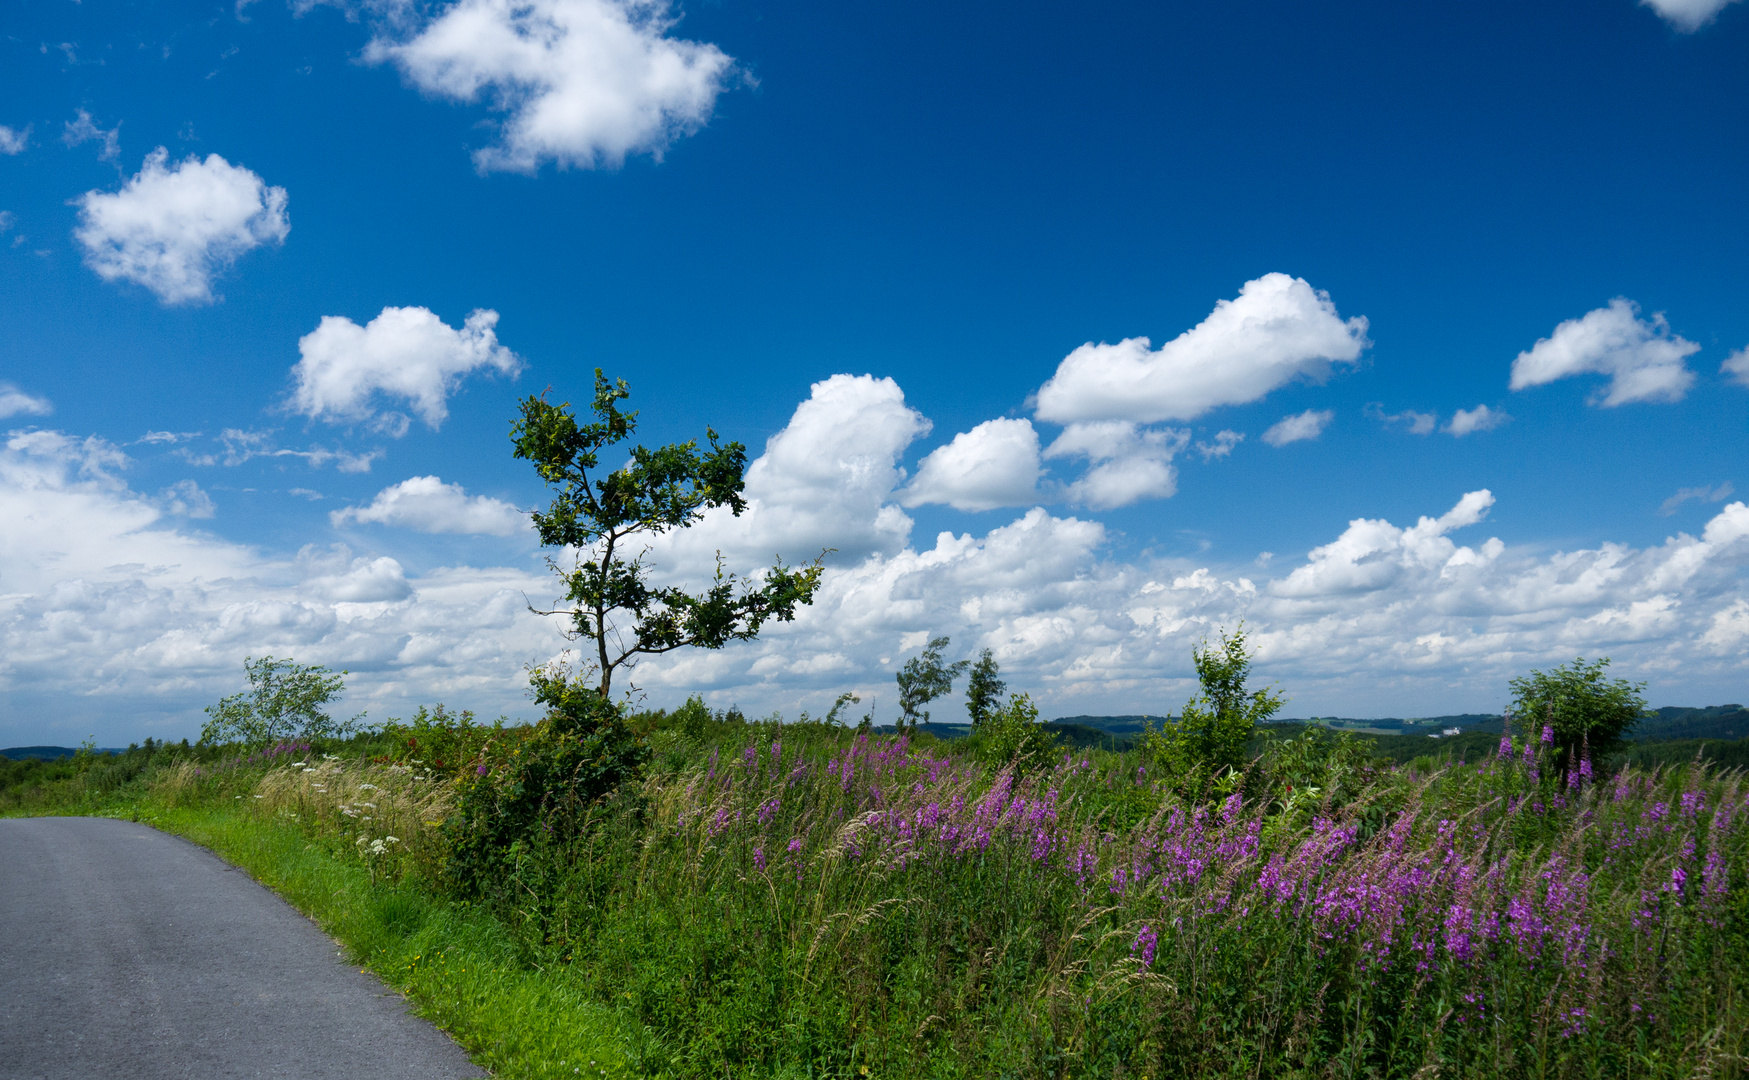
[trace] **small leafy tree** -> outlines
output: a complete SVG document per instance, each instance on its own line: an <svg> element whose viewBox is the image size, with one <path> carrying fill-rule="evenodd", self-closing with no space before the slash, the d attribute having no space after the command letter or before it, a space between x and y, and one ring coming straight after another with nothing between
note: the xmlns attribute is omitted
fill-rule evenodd
<svg viewBox="0 0 1749 1080"><path fill-rule="evenodd" d="M580 424L566 404L552 405L542 394L524 400L511 432L515 457L528 460L555 495L547 509L530 514L543 545L575 553L569 569L547 560L566 587L562 607L538 612L568 619L567 638L586 641L594 683L556 664L530 671L531 696L548 710L540 725L496 768L483 760L458 786L457 812L448 824L450 883L465 895L484 895L509 904L518 858L584 831L611 796L640 771L650 752L612 697L613 675L641 658L689 647L715 648L755 637L767 620L790 621L797 608L811 602L822 572L820 560L792 570L779 561L757 581L723 573L720 554L714 583L701 594L654 584L644 558L650 538L697 523L710 508L726 506L737 516L744 510L745 449L739 442L724 443L707 427L708 450L689 440L653 450L634 444L624 467L604 472L601 455L634 435L637 414L618 407L630 395L624 380L610 382L597 368L591 421ZM681 730L703 734L711 717L702 700L694 698L680 712ZM738 711L715 721L739 719Z"/></svg>
<svg viewBox="0 0 1749 1080"><path fill-rule="evenodd" d="M321 665L299 665L292 660L269 657L245 659L245 670L249 689L224 698L205 710L211 719L203 726L200 742L207 745L235 742L256 745L295 737L310 738L346 736L357 730L364 713L347 721L335 721L323 708L344 691L344 671L336 673Z"/></svg>
<svg viewBox="0 0 1749 1080"><path fill-rule="evenodd" d="M1259 723L1265 722L1281 708L1286 698L1272 690L1249 691L1246 687L1251 661L1242 624L1229 635L1222 631L1217 645L1203 643L1192 652L1202 692L1187 703L1179 720L1166 722L1157 732L1150 722L1142 742L1158 765L1176 777L1183 790L1198 795L1231 781L1245 762L1245 748Z"/></svg>
<svg viewBox="0 0 1749 1080"><path fill-rule="evenodd" d="M947 635L930 640L921 654L906 661L896 676L900 695L901 722L913 728L920 720L927 724L930 714L922 708L927 703L951 692L953 680L966 670L970 663L964 660L943 665L942 653L951 642Z"/></svg>
<svg viewBox="0 0 1749 1080"><path fill-rule="evenodd" d="M1013 695L1004 707L992 709L979 731L982 757L998 765L1012 764L1018 772L1030 771L1048 763L1055 750L1055 737L1039 721L1039 710L1026 693Z"/></svg>
<svg viewBox="0 0 1749 1080"><path fill-rule="evenodd" d="M853 692L841 693L822 721L827 724L840 724L840 715L845 706L849 704L861 704L861 697Z"/></svg>
<svg viewBox="0 0 1749 1080"><path fill-rule="evenodd" d="M1005 681L999 677L999 666L991 650L985 647L971 668L966 691L966 702L974 730L979 728L994 715L998 708L998 702L1006 687Z"/></svg>
<svg viewBox="0 0 1749 1080"><path fill-rule="evenodd" d="M592 421L580 425L567 405L551 405L543 395L526 398L511 431L515 456L532 462L539 477L556 492L549 508L531 513L542 544L578 552L570 569L548 562L565 583L565 606L539 613L563 616L572 623L566 636L588 642L600 697L609 699L615 671L635 664L638 658L688 647L720 648L732 641L753 639L768 620L791 621L798 607L811 603L823 570L819 559L792 570L779 560L756 581L723 573L720 555L713 585L700 594L652 584L642 545L651 537L696 524L710 508L727 506L737 517L746 507L742 492L747 452L740 442L719 443L716 431L706 428L707 450L690 441L650 450L638 444L630 448L630 461L616 471L601 471L601 454L635 434L637 414L617 407L630 395L625 380L609 381L597 368Z"/></svg>
<svg viewBox="0 0 1749 1080"><path fill-rule="evenodd" d="M1582 657L1546 672L1533 670L1529 675L1513 679L1510 684L1513 695L1512 713L1529 727L1530 738L1537 737L1543 725L1552 726L1556 750L1567 762L1585 744L1592 753L1607 753L1618 748L1631 728L1648 713L1643 695L1645 684L1605 676L1610 660L1606 657L1587 663Z"/></svg>

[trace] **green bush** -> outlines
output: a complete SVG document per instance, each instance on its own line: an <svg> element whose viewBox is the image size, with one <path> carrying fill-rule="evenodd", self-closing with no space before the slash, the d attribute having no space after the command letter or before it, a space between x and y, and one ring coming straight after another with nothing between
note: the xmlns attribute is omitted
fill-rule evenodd
<svg viewBox="0 0 1749 1080"><path fill-rule="evenodd" d="M1039 710L1026 693L1013 695L1005 706L990 713L975 735L976 749L982 759L999 767L1013 764L1017 771L1024 772L1049 767L1056 754L1057 747L1054 734L1038 721Z"/></svg>
<svg viewBox="0 0 1749 1080"><path fill-rule="evenodd" d="M456 786L456 808L444 828L448 852L445 873L449 886L462 895L504 899L516 870L532 850L553 842L561 843L582 832L608 796L639 773L649 754L645 741L630 727L623 710L595 690L554 672L536 671L531 679L535 699L549 708L530 736L512 748L501 762L480 761L470 776L465 769Z"/></svg>
<svg viewBox="0 0 1749 1080"><path fill-rule="evenodd" d="M1193 660L1203 691L1187 703L1179 720L1167 722L1157 731L1150 721L1141 741L1146 755L1188 797L1226 796L1236 789L1248 759L1246 751L1258 724L1268 721L1284 704L1286 698L1271 690L1248 691L1245 686L1251 662L1242 625L1231 634L1221 633L1218 645L1204 644L1193 651Z"/></svg>

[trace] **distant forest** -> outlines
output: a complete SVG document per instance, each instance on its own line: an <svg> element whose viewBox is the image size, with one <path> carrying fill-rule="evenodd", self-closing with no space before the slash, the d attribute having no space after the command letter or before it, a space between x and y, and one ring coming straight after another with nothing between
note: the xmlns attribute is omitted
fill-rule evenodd
<svg viewBox="0 0 1749 1080"><path fill-rule="evenodd" d="M1291 737L1313 724L1371 739L1378 754L1400 764L1427 755L1473 760L1494 748L1502 731L1502 716L1482 714L1458 714L1432 717L1380 718L1311 717L1279 720L1265 726L1265 737ZM1697 754L1720 765L1749 767L1749 710L1735 703L1703 707L1661 707L1628 734L1634 745L1626 757L1639 766L1693 760ZM1063 745L1076 748L1099 747L1120 751L1130 749L1147 724L1159 726L1173 718L1146 714L1109 716L1077 715L1060 718L1045 724ZM15 760L55 760L74 755L75 747L31 746L0 749L0 758ZM938 739L956 739L971 733L969 724L922 724L918 729ZM121 748L100 748L97 753L122 754ZM1454 727L1458 735L1443 734Z"/></svg>

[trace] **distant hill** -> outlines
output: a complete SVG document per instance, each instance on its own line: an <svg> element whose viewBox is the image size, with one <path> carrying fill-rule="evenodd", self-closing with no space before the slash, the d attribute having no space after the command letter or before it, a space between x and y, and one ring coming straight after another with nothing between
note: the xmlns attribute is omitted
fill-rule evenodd
<svg viewBox="0 0 1749 1080"><path fill-rule="evenodd" d="M1705 707L1666 707L1655 710L1656 718L1642 721L1629 735L1634 742L1666 741L1699 739L1730 740L1749 738L1749 711L1737 703Z"/></svg>
<svg viewBox="0 0 1749 1080"><path fill-rule="evenodd" d="M74 756L77 752L77 748L54 746L29 746L0 749L0 757L12 760L55 760ZM124 751L119 748L98 748L97 752L104 754L119 754Z"/></svg>
<svg viewBox="0 0 1749 1080"><path fill-rule="evenodd" d="M1441 716L1408 718L1370 718L1318 717L1283 719L1265 726L1267 731L1288 738L1312 724L1372 737L1380 754L1402 763L1424 755L1444 755L1471 761L1493 750L1504 727L1501 716L1484 714L1454 714ZM1737 703L1703 707L1662 707L1630 732L1629 739L1638 747L1631 756L1640 764L1691 759L1708 742L1703 755L1721 764L1749 765L1749 710ZM1057 719L1051 727L1107 733L1123 741L1116 747L1132 744L1150 720L1156 727L1171 718L1141 715L1100 716L1078 715ZM1084 735L1065 738L1076 746L1096 745ZM1514 734L1522 734L1522 728L1514 724ZM1252 749L1262 750L1259 740Z"/></svg>
<svg viewBox="0 0 1749 1080"><path fill-rule="evenodd" d="M1365 734L1434 734L1455 727L1466 733L1474 731L1501 733L1501 717L1483 714L1459 714L1422 718L1379 718L1361 719L1338 717L1289 718L1273 721L1271 725L1318 725ZM1054 723L1089 727L1117 735L1139 735L1150 721L1156 728L1174 717L1141 714L1113 716L1076 715L1058 718Z"/></svg>
<svg viewBox="0 0 1749 1080"><path fill-rule="evenodd" d="M1140 715L1101 716L1080 715L1057 718L1051 724L1084 727L1116 735L1139 735L1150 721L1157 728L1172 717Z"/></svg>

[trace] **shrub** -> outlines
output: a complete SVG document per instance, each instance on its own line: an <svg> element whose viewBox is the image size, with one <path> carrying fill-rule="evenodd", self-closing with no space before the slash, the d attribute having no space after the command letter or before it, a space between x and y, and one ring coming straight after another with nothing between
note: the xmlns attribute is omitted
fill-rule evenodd
<svg viewBox="0 0 1749 1080"><path fill-rule="evenodd" d="M248 745L261 745L292 738L305 739L343 737L359 730L363 713L349 721L337 722L322 708L344 691L344 671L337 674L321 665L300 665L291 660L268 657L245 659L245 670L250 689L224 698L206 710L211 719L204 725L200 742L209 745L238 742Z"/></svg>
<svg viewBox="0 0 1749 1080"><path fill-rule="evenodd" d="M1237 787L1239 770L1246 764L1246 747L1259 723L1265 722L1281 708L1286 698L1271 690L1246 691L1246 682L1251 662L1242 625L1230 635L1222 633L1218 646L1205 643L1193 651L1193 660L1203 692L1186 704L1179 720L1166 722L1157 732L1150 722L1143 736L1144 751L1188 796L1226 795Z"/></svg>
<svg viewBox="0 0 1749 1080"><path fill-rule="evenodd" d="M1056 750L1054 735L1038 721L1039 710L1026 693L1012 696L1006 706L993 712L979 729L981 757L1000 766L1012 764L1021 772L1049 766Z"/></svg>
<svg viewBox="0 0 1749 1080"><path fill-rule="evenodd" d="M1582 657L1546 672L1536 671L1511 681L1513 697L1512 713L1527 727L1527 736L1534 738L1543 726L1551 727L1553 743L1563 764L1573 762L1577 753L1609 754L1622 748L1623 736L1648 713L1642 692L1646 684L1606 678L1605 672L1611 661L1607 657L1588 663Z"/></svg>
<svg viewBox="0 0 1749 1080"><path fill-rule="evenodd" d="M471 776L464 770L457 785L456 810L444 827L449 849L446 876L451 887L466 896L500 895L510 879L507 871L532 847L551 841L562 842L583 829L605 798L627 779L635 776L648 756L647 744L630 728L622 708L559 671L537 670L530 678L536 700L549 707L545 717L528 738L510 750L501 764L480 760Z"/></svg>

